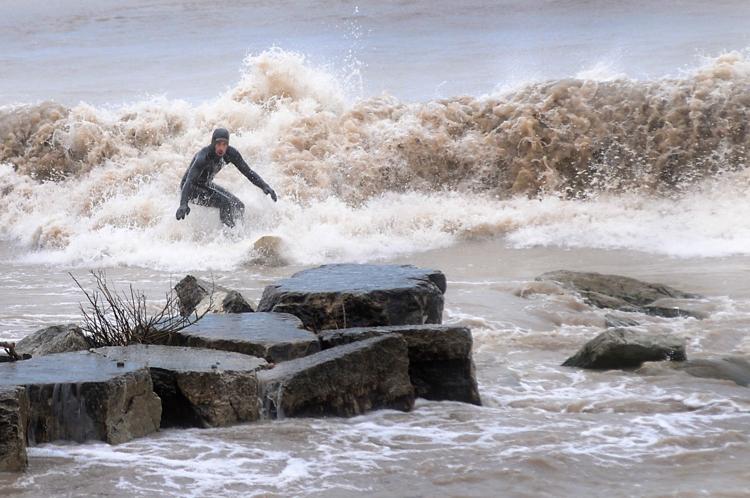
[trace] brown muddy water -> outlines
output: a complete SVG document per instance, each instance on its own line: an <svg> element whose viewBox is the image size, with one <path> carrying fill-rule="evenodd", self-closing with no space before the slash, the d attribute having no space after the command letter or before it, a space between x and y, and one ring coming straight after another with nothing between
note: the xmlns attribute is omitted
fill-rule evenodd
<svg viewBox="0 0 750 498"><path fill-rule="evenodd" d="M750 475L745 464L750 456L750 389L725 381L693 378L683 373L648 375L619 371L596 372L560 367L563 360L604 328L604 311L589 308L573 296L549 293L532 281L537 274L560 268L623 274L704 294L703 308L711 313L706 320L636 316L651 330L668 331L687 339L689 357L750 353L750 288L746 283L750 268L750 257L678 258L629 251L539 248L513 249L501 240L471 242L389 261L443 269L449 279L444 322L470 326L474 335L474 353L483 406L419 400L413 412L380 411L349 419L293 419L206 430L169 430L119 446L94 443L80 445L50 444L30 448L30 468L25 475L0 477L0 493L13 496L257 496L348 496L361 493L385 496L572 496L608 494L612 496L742 496L750 492ZM6 340L18 338L43 325L75 320L80 297L63 268L7 263L3 265L0 322ZM235 271L202 273L257 300L266 284L301 267L274 269L251 267ZM107 272L116 282L131 282L157 300L182 274L115 267ZM85 277L85 269L71 269Z"/></svg>

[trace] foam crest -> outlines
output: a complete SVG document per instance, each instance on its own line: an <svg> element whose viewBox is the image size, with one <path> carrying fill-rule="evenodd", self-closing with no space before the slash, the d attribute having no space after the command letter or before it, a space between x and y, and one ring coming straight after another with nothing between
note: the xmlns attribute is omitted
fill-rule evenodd
<svg viewBox="0 0 750 498"><path fill-rule="evenodd" d="M244 60L241 80L230 92L231 98L239 102L249 101L269 106L292 102L302 105L308 104L316 112L324 110L339 111L343 108L345 92L339 83L331 73L315 69L308 64L304 55L285 51L279 48L274 48L257 55L248 55Z"/></svg>

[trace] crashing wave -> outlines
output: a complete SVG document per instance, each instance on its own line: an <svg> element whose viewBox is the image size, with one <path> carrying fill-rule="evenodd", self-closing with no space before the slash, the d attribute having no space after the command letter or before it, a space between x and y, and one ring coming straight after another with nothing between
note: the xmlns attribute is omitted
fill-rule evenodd
<svg viewBox="0 0 750 498"><path fill-rule="evenodd" d="M348 102L341 84L328 72L311 67L301 55L274 49L245 59L243 76L235 86L212 101L195 106L182 101L157 99L111 108L98 108L83 104L68 108L51 102L0 108L0 235L36 249L74 251L61 260L106 258L118 249L101 249L115 232L136 233L141 242L190 240L201 246L200 235L172 222L180 178L193 152L206 143L214 126L223 125L233 132L232 142L287 203L272 213L263 213L259 203L250 230L299 233L299 223L336 224L344 247L323 248L311 259L300 246L297 261L384 256L389 242L401 252L448 244L453 239L505 233L543 221L497 215L528 198L578 199L621 194L669 197L688 195L701 181L744 170L750 129L745 123L750 96L750 64L738 53L725 54L682 78L650 81L574 79L527 84L504 94L404 103L386 95ZM231 188L250 199L254 191L231 173L222 173L217 182L237 182ZM209 214L192 218L202 233L219 231ZM363 234L366 241L384 234L378 249L350 249ZM395 221L388 207L398 205L406 219ZM450 206L461 211L453 217L438 210ZM116 263L139 264L137 258L120 257ZM426 235L408 242L415 226ZM243 259L238 248L229 266ZM482 205L468 208L480 193ZM446 190L453 193L441 206ZM224 246L235 244L230 234Z"/></svg>

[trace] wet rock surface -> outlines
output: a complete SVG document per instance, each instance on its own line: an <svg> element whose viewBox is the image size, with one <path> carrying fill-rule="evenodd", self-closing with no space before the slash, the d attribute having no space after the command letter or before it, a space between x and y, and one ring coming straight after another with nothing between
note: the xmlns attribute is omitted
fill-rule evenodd
<svg viewBox="0 0 750 498"><path fill-rule="evenodd" d="M0 387L0 472L19 472L25 470L27 466L26 439L26 426L28 422L28 401L25 389L21 387Z"/></svg>
<svg viewBox="0 0 750 498"><path fill-rule="evenodd" d="M641 324L636 320L610 314L606 314L604 317L605 321L605 328L612 328L633 327Z"/></svg>
<svg viewBox="0 0 750 498"><path fill-rule="evenodd" d="M410 265L337 264L323 266L299 272L276 284L266 287L258 307L258 311L269 311L290 313L300 318L308 329L316 331L341 328L436 323L441 323L446 285L445 275L438 271L418 268Z"/></svg>
<svg viewBox="0 0 750 498"><path fill-rule="evenodd" d="M330 349L302 358L279 364L272 369L260 372L259 376L264 413L271 418L303 416L354 416L377 408L389 408L406 411L412 409L414 401L414 392L409 379L409 368L408 350L405 340L396 334L382 337L375 337Z"/></svg>
<svg viewBox="0 0 750 498"><path fill-rule="evenodd" d="M313 333L304 329L300 320L292 315L280 313L264 313L260 312L229 315L208 315L197 323L175 334L174 338L178 345L230 351L263 358L270 362L276 363L301 357L320 351L320 346L317 336Z"/></svg>
<svg viewBox="0 0 750 498"><path fill-rule="evenodd" d="M695 318L701 320L707 318L710 314L707 308L694 300L663 298L655 301L643 307L643 311L648 314L668 318L674 318L678 317L685 318Z"/></svg>
<svg viewBox="0 0 750 498"><path fill-rule="evenodd" d="M697 377L719 379L732 381L741 386L750 386L750 357L746 356L727 356L729 357L717 358L695 359L679 363L673 366L673 368L683 371L693 376Z"/></svg>
<svg viewBox="0 0 750 498"><path fill-rule="evenodd" d="M16 343L16 352L21 355L26 354L33 356L41 356L58 353L71 352L85 350L89 348L89 344L80 328L73 324L51 326L34 332Z"/></svg>
<svg viewBox="0 0 750 498"><path fill-rule="evenodd" d="M408 325L387 327L366 327L326 331L320 334L321 346L326 349L370 338L393 334L401 336L407 342L409 359L409 375L417 397L433 400L451 400L477 404L481 404L472 356L472 338L471 331L465 327L438 325Z"/></svg>
<svg viewBox="0 0 750 498"><path fill-rule="evenodd" d="M153 382L154 390L162 402L161 427L216 427L258 420L260 413L256 372L269 366L265 360L251 356L209 349L146 345L99 348L92 351L114 361L144 363L149 368Z"/></svg>
<svg viewBox="0 0 750 498"><path fill-rule="evenodd" d="M654 361L684 361L686 357L684 341L668 335L649 333L627 328L612 328L602 333L587 343L574 355L564 362L562 366L577 367L591 369L607 369L638 368L643 362Z"/></svg>
<svg viewBox="0 0 750 498"><path fill-rule="evenodd" d="M243 313L255 311L239 292L199 279L191 275L187 275L175 287L180 306L180 312L184 317L194 312L200 315L207 311L214 313Z"/></svg>
<svg viewBox="0 0 750 498"><path fill-rule="evenodd" d="M274 267L285 266L290 263L285 255L288 251L287 247L282 238L277 236L268 235L261 237L255 241L252 250L252 256L248 262L250 264Z"/></svg>
<svg viewBox="0 0 750 498"><path fill-rule="evenodd" d="M29 402L29 420L27 435L29 443L41 443L62 440L81 442L89 440L101 440L115 445L156 431L159 427L161 414L161 402L154 393L151 377L144 363L129 362L120 367L116 362L97 354L86 351L50 355L17 362L0 364L0 388L5 387L25 386Z"/></svg>
<svg viewBox="0 0 750 498"><path fill-rule="evenodd" d="M624 276L561 270L542 274L535 280L557 282L565 288L579 293L588 304L601 308L608 308L631 312L639 312L666 317L689 316L700 318L705 317L700 313L691 311L687 308L682 309L676 305L672 306L656 302L667 298L678 299L701 299L699 295L685 292L665 285L644 282Z"/></svg>

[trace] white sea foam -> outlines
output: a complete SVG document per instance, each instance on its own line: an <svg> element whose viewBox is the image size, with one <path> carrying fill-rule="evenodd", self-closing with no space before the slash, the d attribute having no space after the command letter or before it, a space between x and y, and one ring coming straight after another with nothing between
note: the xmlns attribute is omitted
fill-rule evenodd
<svg viewBox="0 0 750 498"><path fill-rule="evenodd" d="M300 55L275 49L247 57L240 82L219 97L200 105L160 98L116 108L98 108L83 104L69 109L49 103L2 110L0 128L12 136L0 152L0 237L22 245L22 262L90 266L130 265L170 270L235 268L251 259L254 240L267 233L283 237L288 259L299 264L374 260L452 245L458 241L503 236L515 247L545 246L619 248L684 257L748 254L750 250L749 200L750 174L739 168L744 146L727 144L723 134L734 133L742 95L737 90L750 76L744 56L736 53L716 58L683 79L640 83L610 78L605 67L585 79L520 87L512 96L441 100L407 105L386 97L347 102L343 88L330 72L313 66ZM232 231L221 226L215 210L196 206L185 222L174 220L180 179L189 159L219 123L233 130L232 143L281 195L276 205L229 166L217 179L241 198L248 208L244 222ZM672 162L674 144L702 121L699 114L728 116L701 139L706 144L685 144L681 162ZM671 119L675 127L636 155L628 141L655 120ZM679 99L647 118L630 114L629 107L669 92L692 94L690 103ZM626 101L612 126L599 115L598 106L615 106ZM604 157L596 160L589 149L614 133L623 142L598 150ZM676 123L685 111L699 116ZM560 103L552 111L545 107L550 98ZM529 116L546 112L544 119Z"/></svg>

